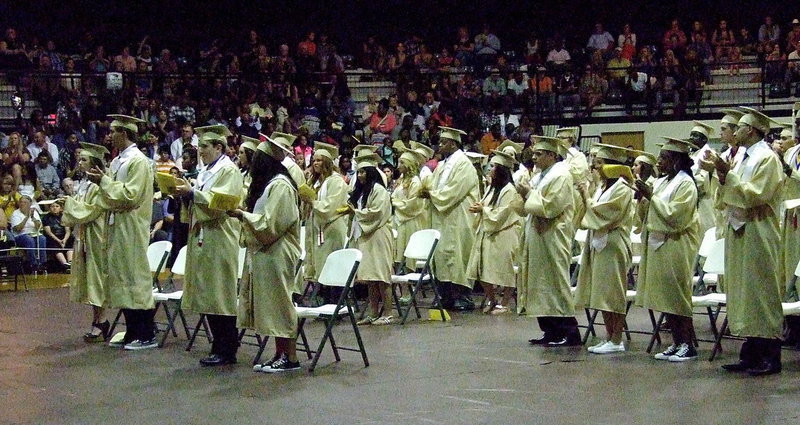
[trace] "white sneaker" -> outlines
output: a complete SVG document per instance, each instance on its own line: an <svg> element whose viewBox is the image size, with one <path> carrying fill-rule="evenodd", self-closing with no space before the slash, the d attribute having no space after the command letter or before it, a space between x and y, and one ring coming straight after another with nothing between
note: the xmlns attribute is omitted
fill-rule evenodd
<svg viewBox="0 0 800 425"><path fill-rule="evenodd" d="M592 352L595 354L607 354L619 352L624 352L625 350L624 344L621 341L619 344L615 344L611 341L607 341L606 343L599 347L595 348Z"/></svg>
<svg viewBox="0 0 800 425"><path fill-rule="evenodd" d="M675 345L675 344L671 344L665 351L658 353L654 356L655 359L660 360L669 360L670 356L676 354L678 350L678 346Z"/></svg>
<svg viewBox="0 0 800 425"><path fill-rule="evenodd" d="M601 340L598 344L588 347L587 350L588 352L592 352L593 353L595 349L599 348L604 345L605 345L607 341L605 340Z"/></svg>

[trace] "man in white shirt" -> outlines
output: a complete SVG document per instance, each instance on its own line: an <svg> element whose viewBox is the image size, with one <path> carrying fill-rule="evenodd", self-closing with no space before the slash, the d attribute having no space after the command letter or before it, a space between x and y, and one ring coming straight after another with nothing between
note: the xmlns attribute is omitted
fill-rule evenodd
<svg viewBox="0 0 800 425"><path fill-rule="evenodd" d="M634 102L641 103L646 103L648 117L651 113L651 104L648 98L648 75L642 72L638 72L635 68L630 67L626 75L624 81L624 90L626 114L631 115L632 113L632 106Z"/></svg>
<svg viewBox="0 0 800 425"><path fill-rule="evenodd" d="M43 131L36 131L33 136L33 142L27 145L27 149L31 157L31 161L35 161L39 154L46 149L51 155L54 164L58 163L59 157L59 152L57 146L50 142L48 142Z"/></svg>
<svg viewBox="0 0 800 425"><path fill-rule="evenodd" d="M604 30L602 23L596 23L594 32L589 39L586 47L591 51L600 50L605 56L610 48L614 46L614 40L610 33Z"/></svg>
<svg viewBox="0 0 800 425"><path fill-rule="evenodd" d="M185 145L189 144L194 147L198 147L198 138L194 131L193 127L189 124L185 124L181 129L181 137L173 141L170 146L170 152L173 160L178 161L182 156L183 149Z"/></svg>

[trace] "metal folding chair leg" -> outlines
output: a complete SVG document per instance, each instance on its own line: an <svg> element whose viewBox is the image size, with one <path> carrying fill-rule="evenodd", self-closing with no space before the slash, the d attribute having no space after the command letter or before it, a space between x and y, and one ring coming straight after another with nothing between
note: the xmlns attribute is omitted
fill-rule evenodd
<svg viewBox="0 0 800 425"><path fill-rule="evenodd" d="M665 313L661 312L659 316L658 320L654 322L653 330L653 334L648 345L646 352L651 353L653 347L657 339L659 344L661 344L660 339L660 333L662 324L665 317ZM649 313L652 321L653 317L654 318L652 310L649 310Z"/></svg>
<svg viewBox="0 0 800 425"><path fill-rule="evenodd" d="M723 338L728 326L728 320L727 315L720 329L719 329L717 337L709 359L709 361L713 361L718 353L722 352L721 340Z"/></svg>
<svg viewBox="0 0 800 425"><path fill-rule="evenodd" d="M186 351L190 351L193 345L201 326L202 326L203 330L204 331L209 343L213 342L212 341L212 335L208 326L205 314L201 314L199 319L193 331L186 349Z"/></svg>

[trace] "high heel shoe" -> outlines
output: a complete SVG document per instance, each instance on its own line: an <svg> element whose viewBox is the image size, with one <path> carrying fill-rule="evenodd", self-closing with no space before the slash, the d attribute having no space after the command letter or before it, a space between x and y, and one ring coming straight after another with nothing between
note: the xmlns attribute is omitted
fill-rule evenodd
<svg viewBox="0 0 800 425"><path fill-rule="evenodd" d="M84 341L88 343L94 343L108 340L110 324L108 320L101 323L93 323L92 327L100 330L100 334L96 334L89 332L83 335Z"/></svg>

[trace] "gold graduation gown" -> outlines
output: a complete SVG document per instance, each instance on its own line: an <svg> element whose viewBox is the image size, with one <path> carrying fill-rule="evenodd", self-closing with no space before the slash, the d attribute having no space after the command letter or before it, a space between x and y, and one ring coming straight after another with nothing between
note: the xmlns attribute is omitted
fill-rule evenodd
<svg viewBox="0 0 800 425"><path fill-rule="evenodd" d="M288 338L296 338L297 318L291 298L291 289L295 281L295 272L300 253L300 224L297 191L286 176L278 175L269 182L255 205L252 213L244 212L242 223L247 249L244 271L240 288L237 327L253 329L260 335Z"/></svg>
<svg viewBox="0 0 800 425"><path fill-rule="evenodd" d="M630 235L633 217L633 191L624 184L624 180L620 178L605 190L602 186L598 188L594 197L586 200L586 210L581 223L582 228L588 229L587 239L582 250L576 296L576 305L603 311L626 314L626 306L627 275L631 264L631 246Z"/></svg>
<svg viewBox="0 0 800 425"><path fill-rule="evenodd" d="M185 310L198 313L231 316L236 315L239 240L241 227L236 219L228 216L225 211L210 209L209 204L212 197L212 191L225 194L241 195L243 184L242 174L233 162L223 154L213 165L211 169L204 169L198 174L191 203L189 233L187 244L186 271L182 304Z"/></svg>
<svg viewBox="0 0 800 425"><path fill-rule="evenodd" d="M586 156L579 150L575 147L570 147L567 152L567 155L563 163L568 168L573 180L573 187L572 192L574 209L573 222L573 237L575 232L580 226L581 221L586 209L586 206L577 188L578 184L588 179L591 174Z"/></svg>
<svg viewBox="0 0 800 425"><path fill-rule="evenodd" d="M782 248L781 252L782 258L781 262L783 271L782 281L787 282L793 275L796 267L800 258L800 226L798 225L800 220L800 208L796 208L784 211L782 229ZM800 144L786 152L784 159L785 163L791 168L791 173L784 181L782 196L783 201L791 200L800 198L800 158L797 157L800 152ZM797 301L795 298L790 301Z"/></svg>
<svg viewBox="0 0 800 425"><path fill-rule="evenodd" d="M729 217L725 240L726 261L724 274L727 298L727 312L731 333L737 336L747 337L780 338L782 333L783 316L781 302L785 286L781 279L780 237L778 212L781 196L782 166L779 159L763 140L747 149L746 158L735 168L728 173L725 184L721 185L715 175L711 183L717 187L717 199L726 209Z"/></svg>
<svg viewBox="0 0 800 425"><path fill-rule="evenodd" d="M107 211L107 283L108 307L134 309L154 309L154 302L152 292L152 278L147 257L152 209L154 173L149 160L133 143L118 155L111 163L107 174L103 176L99 184L98 206Z"/></svg>
<svg viewBox="0 0 800 425"><path fill-rule="evenodd" d="M336 210L346 205L348 198L348 187L341 175L334 173L323 182L315 185L318 195L317 200L312 201L310 216L306 223L306 260L304 271L306 280L317 281L320 273L328 255L332 252L344 248L348 227L348 217L337 213Z"/></svg>
<svg viewBox="0 0 800 425"><path fill-rule="evenodd" d="M521 252L518 285L518 311L524 309L527 316L537 317L546 316L563 317L574 316L574 303L570 288L570 280L569 271L571 260L573 206L572 201L572 178L567 169L557 163L538 175L533 181L531 190L519 211L526 216Z"/></svg>
<svg viewBox="0 0 800 425"><path fill-rule="evenodd" d="M434 256L434 270L436 278L441 281L450 282L472 288L472 284L467 281L466 269L475 236L470 226L471 218L468 208L480 199L477 174L470 160L463 151L457 150L445 161L439 163L431 178L430 201L432 206L431 227L441 232L441 237Z"/></svg>
<svg viewBox="0 0 800 425"><path fill-rule="evenodd" d="M642 238L643 252L639 268L636 302L639 306L657 311L688 317L692 317L692 278L694 274L695 255L699 247L700 239L697 211L697 191L693 177L684 172L679 172L672 180L662 177L654 182L652 198L641 202L636 214L641 217L645 226Z"/></svg>
<svg viewBox="0 0 800 425"><path fill-rule="evenodd" d="M424 199L417 197L421 188L421 181L418 176L413 176L409 182L400 181L391 194L391 202L393 209L393 225L398 234L395 243L395 248L394 261L400 263L405 261L404 265L407 271L412 271L416 269L415 260L404 260L404 252L412 234L419 230L427 228L425 209L426 205Z"/></svg>
<svg viewBox="0 0 800 425"><path fill-rule="evenodd" d="M489 205L495 189L489 189L483 199L483 208L481 213L477 215L476 237L467 267L467 276L471 283L478 281L505 287L516 287L515 278L513 267L516 250L519 244L520 217L515 209L515 205L521 204L521 199L513 184L509 183L501 189L495 206Z"/></svg>
<svg viewBox="0 0 800 425"><path fill-rule="evenodd" d="M66 198L63 217L63 225L75 228L74 256L70 276L70 301L101 307L106 304L106 268L107 264L106 255L106 215L104 210L97 205L99 194L99 187L85 179L78 184L77 194Z"/></svg>
<svg viewBox="0 0 800 425"><path fill-rule="evenodd" d="M364 254L357 273L357 281L372 281L390 283L393 263L394 241L389 223L391 219L391 205L390 196L386 188L376 183L373 187L363 208L360 199L356 206L352 224L350 246L359 250Z"/></svg>

